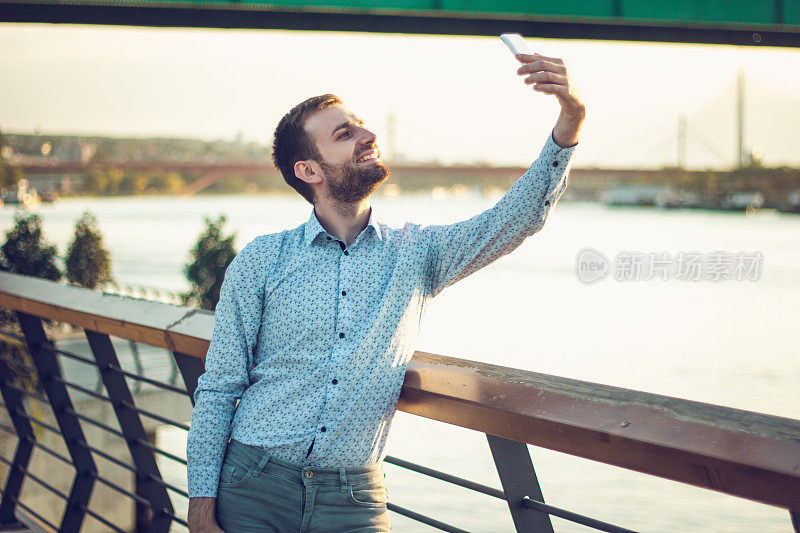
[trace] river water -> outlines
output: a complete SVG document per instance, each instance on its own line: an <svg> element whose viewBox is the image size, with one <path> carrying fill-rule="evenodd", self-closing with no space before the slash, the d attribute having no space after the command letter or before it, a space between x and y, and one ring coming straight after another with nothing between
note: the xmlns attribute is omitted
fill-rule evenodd
<svg viewBox="0 0 800 533"><path fill-rule="evenodd" d="M782 416L800 419L800 327L800 216L763 211L754 214L636 208L610 208L596 204L561 201L541 232L527 240L518 250L446 290L430 304L417 345L420 350ZM311 206L293 195L222 196L67 199L40 207L46 237L64 254L78 216L85 208L96 214L113 262L116 281L175 291L187 289L182 270L190 249L203 227L202 216L228 215L227 229L238 231L237 249L256 236L297 226L307 220ZM530 447L546 502L639 531L789 532L792 528L786 511L542 449ZM398 412L389 445L390 454L490 485L500 487L484 435ZM474 532L513 531L509 512L501 501L385 465L392 502ZM742 280L680 279L672 273L665 278L616 280L622 260L616 254L634 252L677 255L692 252L709 255L713 250L762 258ZM491 206L496 199L482 197L402 196L374 199L376 217L395 226L409 220L423 224L461 221ZM608 277L587 285L576 274L576 257L588 247L609 259ZM159 431L159 445L181 456L185 455L185 432L167 429ZM164 475L185 488L185 470L163 460ZM393 513L395 531L433 531ZM13 209L0 209L0 230L11 228ZM555 531L585 531L582 527L554 518ZM175 497L175 506L185 517L186 499Z"/></svg>

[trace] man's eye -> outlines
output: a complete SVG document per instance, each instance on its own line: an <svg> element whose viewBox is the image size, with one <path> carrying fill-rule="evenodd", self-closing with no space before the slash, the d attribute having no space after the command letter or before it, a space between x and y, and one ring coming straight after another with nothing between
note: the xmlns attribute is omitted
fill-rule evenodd
<svg viewBox="0 0 800 533"><path fill-rule="evenodd" d="M342 139L346 137L347 136L349 136L350 132L348 131L346 131L339 135L338 139Z"/></svg>

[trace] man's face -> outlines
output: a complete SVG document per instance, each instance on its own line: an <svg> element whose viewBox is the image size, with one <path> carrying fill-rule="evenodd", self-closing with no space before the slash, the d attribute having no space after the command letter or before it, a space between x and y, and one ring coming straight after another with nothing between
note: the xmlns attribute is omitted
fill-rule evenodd
<svg viewBox="0 0 800 533"><path fill-rule="evenodd" d="M337 203L356 203L372 194L389 176L389 170L383 162L375 142L376 138L374 134L365 128L362 121L342 105L334 105L319 111L310 116L306 122L305 128L315 143L322 159L318 162L323 171L329 197Z"/></svg>

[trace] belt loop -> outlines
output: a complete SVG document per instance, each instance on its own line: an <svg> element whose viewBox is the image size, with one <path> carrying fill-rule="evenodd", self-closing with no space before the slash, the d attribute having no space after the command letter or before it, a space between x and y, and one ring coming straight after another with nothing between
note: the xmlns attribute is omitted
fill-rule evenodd
<svg viewBox="0 0 800 533"><path fill-rule="evenodd" d="M340 490L342 493L347 492L347 481L346 477L345 470L344 468L339 468Z"/></svg>
<svg viewBox="0 0 800 533"><path fill-rule="evenodd" d="M256 467L256 472L259 473L263 471L263 470L267 465L271 458L270 454L265 450L257 466Z"/></svg>

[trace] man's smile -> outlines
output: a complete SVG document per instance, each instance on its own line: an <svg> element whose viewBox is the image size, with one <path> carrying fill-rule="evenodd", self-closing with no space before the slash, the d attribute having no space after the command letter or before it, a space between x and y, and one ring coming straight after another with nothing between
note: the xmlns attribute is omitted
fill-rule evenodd
<svg viewBox="0 0 800 533"><path fill-rule="evenodd" d="M380 158L379 152L378 152L377 148L373 148L358 158L357 163L361 163L376 160Z"/></svg>

